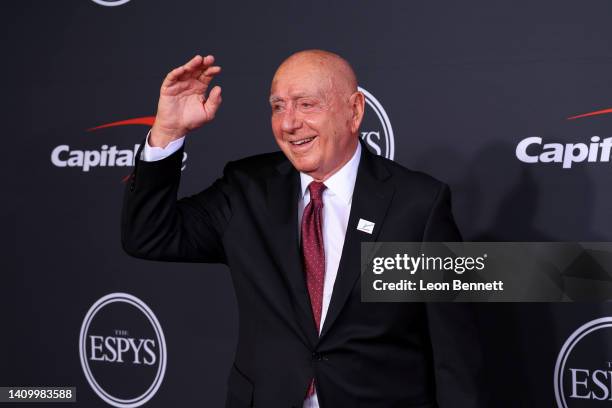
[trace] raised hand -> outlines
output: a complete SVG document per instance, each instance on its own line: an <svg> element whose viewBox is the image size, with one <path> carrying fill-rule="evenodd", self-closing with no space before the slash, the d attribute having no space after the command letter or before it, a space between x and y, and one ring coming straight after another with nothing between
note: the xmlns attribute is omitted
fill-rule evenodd
<svg viewBox="0 0 612 408"><path fill-rule="evenodd" d="M165 147L168 143L183 136L192 130L198 128L213 119L222 101L220 86L214 86L206 98L206 92L212 79L221 72L221 67L214 65L214 57L210 55L204 57L197 55L190 61L168 73L162 84L156 117L149 139L150 146Z"/></svg>

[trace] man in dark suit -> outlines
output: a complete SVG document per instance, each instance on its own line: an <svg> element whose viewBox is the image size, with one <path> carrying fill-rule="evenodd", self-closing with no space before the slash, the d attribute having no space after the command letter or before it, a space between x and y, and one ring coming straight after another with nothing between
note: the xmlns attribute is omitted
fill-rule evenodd
<svg viewBox="0 0 612 408"><path fill-rule="evenodd" d="M157 260L225 263L230 267L239 308L239 337L235 361L228 380L227 407L482 407L480 347L468 305L404 303L361 303L360 298L360 241L456 241L461 239L451 214L449 187L429 176L406 169L396 163L374 155L360 145L358 134L364 111L364 96L357 90L357 81L350 65L338 55L318 50L298 52L283 62L273 77L270 96L272 131L282 152L259 155L227 164L222 178L200 193L177 201L184 135L212 120L221 102L221 88L215 87L205 96L209 83L220 71L212 56L197 57L169 73L162 85L156 120L126 191L122 221L122 239L125 250L133 256ZM361 219L374 227L356 229Z"/></svg>

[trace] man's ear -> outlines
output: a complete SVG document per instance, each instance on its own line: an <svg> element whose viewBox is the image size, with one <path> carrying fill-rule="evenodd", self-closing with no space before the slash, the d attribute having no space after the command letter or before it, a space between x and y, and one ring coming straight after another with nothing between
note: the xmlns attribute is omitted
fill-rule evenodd
<svg viewBox="0 0 612 408"><path fill-rule="evenodd" d="M363 119L365 106L365 97L362 92L357 91L350 96L349 100L349 104L351 111L350 125L352 133L357 133Z"/></svg>

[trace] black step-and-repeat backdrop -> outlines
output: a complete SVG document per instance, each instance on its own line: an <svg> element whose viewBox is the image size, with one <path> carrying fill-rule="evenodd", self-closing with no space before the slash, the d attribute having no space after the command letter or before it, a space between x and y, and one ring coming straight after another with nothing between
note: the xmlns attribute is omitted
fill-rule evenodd
<svg viewBox="0 0 612 408"><path fill-rule="evenodd" d="M224 89L224 101L215 121L188 137L180 195L195 193L210 184L229 160L276 149L269 123L268 90L273 70L289 53L308 48L325 48L345 56L354 66L368 104L361 136L371 150L411 168L425 171L451 184L455 216L467 241L612 241L612 189L610 167L612 139L612 3L605 1L443 1L295 1L135 0L25 1L7 3L3 9L3 168L2 211L4 222L1 293L0 386L77 386L77 407L192 406L217 407L223 404L237 333L236 305L228 269L214 265L148 262L131 258L120 249L119 218L125 177L130 173L134 154L153 120L160 83L167 72L197 54L214 54L223 70L217 81ZM488 380L495 407L603 407L612 399L612 308L607 304L479 304L479 325L484 341Z"/></svg>

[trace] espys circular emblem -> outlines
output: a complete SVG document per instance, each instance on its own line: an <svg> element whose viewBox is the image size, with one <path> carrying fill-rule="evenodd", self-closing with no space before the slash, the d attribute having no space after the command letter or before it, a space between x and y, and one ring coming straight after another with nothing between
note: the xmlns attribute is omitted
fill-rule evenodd
<svg viewBox="0 0 612 408"><path fill-rule="evenodd" d="M360 136L370 151L378 155L380 155L392 160L394 159L394 136L392 127L388 115L380 102L369 92L361 87L357 88L364 94L366 105L374 115L366 114L362 123Z"/></svg>
<svg viewBox="0 0 612 408"><path fill-rule="evenodd" d="M568 337L559 354L556 362L554 376L554 387L556 400L558 408L593 407L600 407L602 403L607 406L603 401L612 401L612 363L610 342L612 338L612 317L603 317L589 322L581 326Z"/></svg>
<svg viewBox="0 0 612 408"><path fill-rule="evenodd" d="M132 295L124 293L111 293L101 298L91 306L82 323L79 340L79 351L82 368L88 382L97 395L112 406L126 408L139 407L151 399L159 389L165 374L167 359L167 350L164 335L160 324L153 312L143 301Z"/></svg>
<svg viewBox="0 0 612 408"><path fill-rule="evenodd" d="M110 7L123 5L131 0L91 0L94 2L100 5Z"/></svg>

